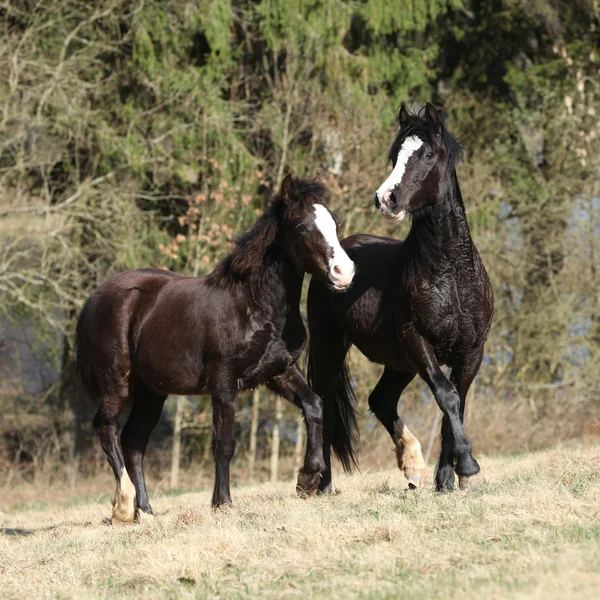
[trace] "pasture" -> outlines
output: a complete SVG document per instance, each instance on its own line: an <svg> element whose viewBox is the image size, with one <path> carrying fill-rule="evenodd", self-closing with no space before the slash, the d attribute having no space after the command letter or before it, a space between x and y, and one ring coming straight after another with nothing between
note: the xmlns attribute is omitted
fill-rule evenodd
<svg viewBox="0 0 600 600"><path fill-rule="evenodd" d="M513 457L482 457L481 466L489 482L483 490L438 494L433 491L431 464L428 469L429 484L424 490L408 491L400 470L365 472L334 480L344 492L337 496L298 500L292 481L233 488L233 507L210 510L210 488L168 496L149 492L158 517L135 525L109 525L110 503L108 495L64 503L17 507L0 513L0 595L4 598L109 598L134 597L232 598L251 597L276 598L375 598L386 597L423 598L592 598L600 588L600 447L561 448ZM10 490L4 490L1 502L8 507Z"/></svg>

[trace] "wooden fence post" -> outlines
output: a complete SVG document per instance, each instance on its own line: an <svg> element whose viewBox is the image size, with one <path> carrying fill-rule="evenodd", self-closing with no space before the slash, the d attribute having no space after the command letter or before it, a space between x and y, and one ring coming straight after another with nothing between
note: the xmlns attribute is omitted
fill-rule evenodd
<svg viewBox="0 0 600 600"><path fill-rule="evenodd" d="M173 441L172 456L170 476L170 489L178 488L181 451L181 438L183 418L185 396L180 396L175 396L176 406L174 421Z"/></svg>
<svg viewBox="0 0 600 600"><path fill-rule="evenodd" d="M253 397L251 419L250 430L249 451L248 464L249 476L251 479L254 475L256 461L257 445L257 437L259 422L260 394L260 390L258 388L253 391Z"/></svg>
<svg viewBox="0 0 600 600"><path fill-rule="evenodd" d="M275 406L276 410L275 421L273 428L271 452L270 473L270 480L272 483L277 482L278 478L279 464L280 434L280 424L282 417L282 399L277 395Z"/></svg>
<svg viewBox="0 0 600 600"><path fill-rule="evenodd" d="M305 426L303 413L301 412L297 419L297 431L296 435L295 456L295 470L298 471L301 467L303 463L304 447L304 430ZM294 476L295 479L295 473Z"/></svg>

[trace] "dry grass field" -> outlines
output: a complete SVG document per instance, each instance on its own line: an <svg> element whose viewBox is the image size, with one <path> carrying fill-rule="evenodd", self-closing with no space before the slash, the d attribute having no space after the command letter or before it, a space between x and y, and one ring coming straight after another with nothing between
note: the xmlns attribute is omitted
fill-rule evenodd
<svg viewBox="0 0 600 600"><path fill-rule="evenodd" d="M600 446L584 448L565 448L508 458L485 458L481 461L490 485L483 490L439 495L430 490L408 491L398 470L364 473L336 479L343 492L334 498L296 499L293 483L234 488L234 508L214 512L209 509L210 490L154 497L155 520L129 526L113 526L104 521L110 513L108 495L83 502L11 509L0 514L0 595L5 598L233 598L252 597L275 598L317 597L338 598L585 598L600 597Z"/></svg>

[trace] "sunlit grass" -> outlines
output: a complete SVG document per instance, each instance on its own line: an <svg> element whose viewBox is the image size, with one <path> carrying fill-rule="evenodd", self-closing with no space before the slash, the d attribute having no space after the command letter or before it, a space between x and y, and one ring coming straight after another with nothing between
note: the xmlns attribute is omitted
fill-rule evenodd
<svg viewBox="0 0 600 600"><path fill-rule="evenodd" d="M490 485L482 490L439 495L429 488L409 492L399 471L377 472L336 479L343 492L340 496L303 501L295 497L292 482L235 489L233 508L213 512L210 508L210 491L158 495L153 504L158 516L151 522L129 526L105 525L110 509L108 498L69 506L54 505L15 510L0 516L0 595L7 598L40 597L80 598L127 597L241 598L246 597L378 597L434 598L476 597L595 598L600 586L600 447L561 449L516 457L481 460Z"/></svg>

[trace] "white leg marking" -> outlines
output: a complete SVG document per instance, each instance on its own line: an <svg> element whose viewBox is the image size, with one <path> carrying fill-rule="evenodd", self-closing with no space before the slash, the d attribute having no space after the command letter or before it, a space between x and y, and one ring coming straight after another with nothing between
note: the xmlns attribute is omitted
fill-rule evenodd
<svg viewBox="0 0 600 600"><path fill-rule="evenodd" d="M396 445L397 460L399 468L403 470L406 479L415 487L420 487L424 484L425 467L425 463L422 455L421 444L405 425L401 426L397 420L394 424L394 441Z"/></svg>
<svg viewBox="0 0 600 600"><path fill-rule="evenodd" d="M113 520L125 523L133 522L135 515L135 499L136 493L133 485L125 468L124 469L122 476L116 487L115 493L112 500L113 509L112 514Z"/></svg>
<svg viewBox="0 0 600 600"><path fill-rule="evenodd" d="M401 181L404 174L407 163L410 157L423 145L423 141L418 136L412 136L405 139L401 147L393 170L389 177L384 182L377 191L378 200L383 200L384 195L394 189ZM403 213L402 218L405 217Z"/></svg>
<svg viewBox="0 0 600 600"><path fill-rule="evenodd" d="M315 218L315 224L322 234L326 241L333 250L333 257L329 262L329 277L333 284L341 288L347 287L351 283L355 270L354 264L340 244L337 235L337 228L334 220L327 208L320 204L314 204Z"/></svg>
<svg viewBox="0 0 600 600"><path fill-rule="evenodd" d="M146 513L142 510L138 510L136 514L136 518L139 523L153 522L155 518L156 517L152 514Z"/></svg>
<svg viewBox="0 0 600 600"><path fill-rule="evenodd" d="M333 483L334 482L330 482L320 493L320 495L328 496L332 496L337 495L341 493L341 490L337 488L336 487Z"/></svg>

